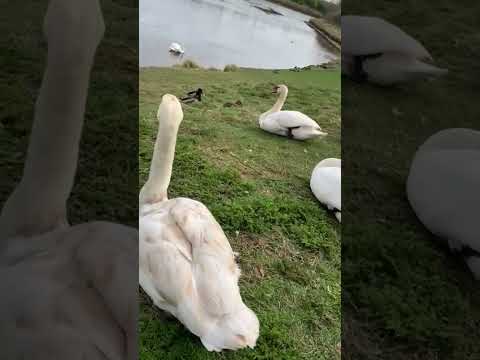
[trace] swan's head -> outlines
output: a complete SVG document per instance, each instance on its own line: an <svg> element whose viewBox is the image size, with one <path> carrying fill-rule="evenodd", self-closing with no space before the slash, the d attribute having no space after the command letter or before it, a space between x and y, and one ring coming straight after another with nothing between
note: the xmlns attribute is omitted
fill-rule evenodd
<svg viewBox="0 0 480 360"><path fill-rule="evenodd" d="M253 349L256 345L257 340L259 336L260 326L259 321L255 313L244 304L242 303L238 311L232 314L225 316L219 320L205 336L201 338L203 345L210 351L220 351L224 349L233 350L237 350L248 347Z"/></svg>
<svg viewBox="0 0 480 360"><path fill-rule="evenodd" d="M183 113L181 105L178 99L173 95L167 94L162 97L162 99L157 113L157 117L160 122L165 125L169 125L177 127L179 126L183 119Z"/></svg>
<svg viewBox="0 0 480 360"><path fill-rule="evenodd" d="M286 85L280 84L282 85L278 85L273 88L273 93L280 95L282 95L286 96L288 93L288 89Z"/></svg>

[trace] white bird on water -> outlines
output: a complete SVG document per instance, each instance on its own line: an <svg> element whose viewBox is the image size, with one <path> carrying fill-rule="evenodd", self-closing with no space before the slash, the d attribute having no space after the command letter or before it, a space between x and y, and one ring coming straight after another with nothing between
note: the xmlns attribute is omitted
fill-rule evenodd
<svg viewBox="0 0 480 360"><path fill-rule="evenodd" d="M180 55L184 54L185 51L184 51L183 47L179 44L175 42L174 42L170 44L169 51L176 54Z"/></svg>

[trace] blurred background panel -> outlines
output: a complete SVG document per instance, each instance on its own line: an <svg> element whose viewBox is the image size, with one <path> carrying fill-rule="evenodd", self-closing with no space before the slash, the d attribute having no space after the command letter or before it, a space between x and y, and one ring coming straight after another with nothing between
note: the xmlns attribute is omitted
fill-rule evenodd
<svg viewBox="0 0 480 360"><path fill-rule="evenodd" d="M476 60L480 54L479 22L480 6L468 1L409 1L397 2L381 0L343 0L342 15L378 17L400 28L429 52L433 60L425 60L426 64L448 70L447 74L423 73L419 81L403 81L392 86L378 86L373 80L392 78L407 79L414 68L418 76L422 64L378 56L393 49L409 54L421 52L414 41L398 40L401 36L388 25L372 22L369 28L351 19L342 24L343 45L342 58L346 70L352 55L368 55L357 59L363 63L363 77L347 75L342 78L342 150L344 161L343 196L345 209L342 237L342 280L343 356L347 359L472 359L480 357L479 332L480 309L478 285L461 257L452 253L446 243L431 233L418 219L407 198L406 185L412 161L419 147L431 136L443 129L463 127L478 130L480 114L477 96L480 85L480 63ZM443 198L439 194L438 203L443 205Z"/></svg>

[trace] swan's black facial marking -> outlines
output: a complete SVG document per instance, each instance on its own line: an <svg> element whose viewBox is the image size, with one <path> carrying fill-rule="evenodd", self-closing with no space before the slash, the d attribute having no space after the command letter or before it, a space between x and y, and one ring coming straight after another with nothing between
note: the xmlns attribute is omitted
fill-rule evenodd
<svg viewBox="0 0 480 360"><path fill-rule="evenodd" d="M353 71L351 76L354 81L358 83L363 83L367 81L368 79L368 74L364 71L363 66L365 60L370 59L377 58L383 55L383 53L377 53L373 54L355 56L353 57L354 63Z"/></svg>

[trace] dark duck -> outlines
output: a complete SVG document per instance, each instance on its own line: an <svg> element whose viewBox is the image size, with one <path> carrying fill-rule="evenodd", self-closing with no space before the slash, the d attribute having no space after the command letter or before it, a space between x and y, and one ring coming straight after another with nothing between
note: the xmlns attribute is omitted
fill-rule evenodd
<svg viewBox="0 0 480 360"><path fill-rule="evenodd" d="M202 101L203 89L199 88L197 90L188 92L186 96L181 98L181 101L184 103L191 103L197 101Z"/></svg>

